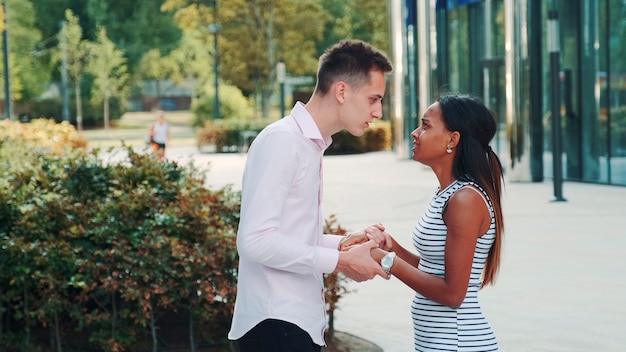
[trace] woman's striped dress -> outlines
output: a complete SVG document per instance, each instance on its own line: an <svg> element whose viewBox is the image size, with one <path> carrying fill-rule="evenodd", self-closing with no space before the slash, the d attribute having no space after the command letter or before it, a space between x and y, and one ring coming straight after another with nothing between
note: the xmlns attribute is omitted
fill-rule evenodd
<svg viewBox="0 0 626 352"><path fill-rule="evenodd" d="M494 241L496 232L494 212L491 202L485 192L477 185L472 182L457 180L435 196L431 202L426 212L417 224L413 234L413 243L421 258L418 266L419 270L442 277L445 275L444 258L447 230L442 218L442 212L450 197L463 186L472 185L480 189L488 203L492 219L490 229L478 239L475 251L467 294L460 308L453 309L430 300L417 293L412 304L412 317L414 325L414 335L415 351L497 351L498 347L494 333L482 313L478 300L478 293L481 283L481 276L488 253Z"/></svg>

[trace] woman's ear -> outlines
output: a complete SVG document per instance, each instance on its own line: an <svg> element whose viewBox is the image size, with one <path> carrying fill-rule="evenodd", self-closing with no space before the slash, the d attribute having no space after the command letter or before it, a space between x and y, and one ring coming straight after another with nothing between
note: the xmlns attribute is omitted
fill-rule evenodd
<svg viewBox="0 0 626 352"><path fill-rule="evenodd" d="M459 132L457 131L455 131L450 133L450 138L448 144L448 146L452 148L456 148L459 142L461 137Z"/></svg>

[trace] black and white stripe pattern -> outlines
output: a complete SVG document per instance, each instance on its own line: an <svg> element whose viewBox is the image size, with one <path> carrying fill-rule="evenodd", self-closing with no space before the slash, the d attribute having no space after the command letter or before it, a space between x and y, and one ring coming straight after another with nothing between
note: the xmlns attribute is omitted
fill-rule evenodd
<svg viewBox="0 0 626 352"><path fill-rule="evenodd" d="M425 213L416 226L413 233L413 243L421 258L418 268L425 272L442 277L445 275L444 258L447 228L443 221L442 214L447 202L454 193L464 186L471 185L478 188L487 200L492 219L490 229L478 239L475 251L467 294L460 308L453 309L430 300L417 293L412 304L412 317L414 325L414 331L415 351L497 351L498 347L494 333L482 313L478 300L478 293L481 283L481 277L488 253L494 241L496 232L495 219L492 203L487 195L479 186L472 182L457 180L434 197Z"/></svg>

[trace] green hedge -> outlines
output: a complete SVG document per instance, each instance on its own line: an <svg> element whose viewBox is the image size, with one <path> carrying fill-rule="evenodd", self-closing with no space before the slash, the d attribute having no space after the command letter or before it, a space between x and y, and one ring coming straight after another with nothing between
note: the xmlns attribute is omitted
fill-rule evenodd
<svg viewBox="0 0 626 352"><path fill-rule="evenodd" d="M222 120L211 120L207 121L197 135L197 144L199 148L208 145L212 145L218 153L238 151L245 151L246 147L252 140L242 140L242 132L246 131L250 132L259 133L265 126L274 121L262 120L233 120L226 119ZM326 155L353 154L386 150L392 149L391 124L387 121L375 120L369 128L365 130L364 136L356 137L344 130L332 136L333 142L326 152Z"/></svg>
<svg viewBox="0 0 626 352"><path fill-rule="evenodd" d="M7 122L0 128L0 182L0 344L0 348L33 350L70 348L76 350L134 351L155 350L159 343L193 351L190 346L225 345L235 297L238 260L235 241L239 217L240 194L227 187L220 189L207 189L204 173L190 166L156 161L151 155L135 153L131 148L126 148L113 158L101 151L88 152L72 141L81 140L67 124L42 123L39 127L63 131L52 133L47 131L20 133L27 125ZM330 316L346 290L341 275L327 275L325 280ZM346 234L332 216L325 227L333 233Z"/></svg>
<svg viewBox="0 0 626 352"><path fill-rule="evenodd" d="M27 114L31 118L35 118L40 116L44 116L59 122L63 121L62 106L61 98L49 98L32 102L29 106L30 108ZM102 105L93 106L88 99L83 98L83 117L82 119L84 128L103 126L104 122L104 113ZM119 120L124 113L128 110L123 101L117 98L111 98L109 105L109 112L111 121ZM71 121L69 121L76 126L76 103L74 99L70 99L68 108Z"/></svg>

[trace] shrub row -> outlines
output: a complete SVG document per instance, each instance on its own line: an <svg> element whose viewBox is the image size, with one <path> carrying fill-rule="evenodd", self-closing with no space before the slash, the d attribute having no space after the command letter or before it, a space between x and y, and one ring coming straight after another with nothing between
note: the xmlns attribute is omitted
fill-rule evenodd
<svg viewBox="0 0 626 352"><path fill-rule="evenodd" d="M235 243L241 195L227 187L215 190L206 187L205 174L191 166L183 166L173 162L160 162L127 148L114 158L102 151L86 152L84 140L68 125L35 120L30 126L5 122L0 127L0 205L0 348L35 350L47 345L60 352L63 348L114 351L131 350L135 351L154 350L163 345L182 348L193 351L197 346L225 345L235 297L238 258ZM339 299L346 293L342 276L327 275L325 280L328 309L331 316ZM332 216L326 223L327 232L346 234ZM29 134L19 132L30 128Z"/></svg>
<svg viewBox="0 0 626 352"><path fill-rule="evenodd" d="M207 145L214 146L216 152L220 153L224 152L241 151L252 141L244 140L246 132L252 136L256 135L268 124L274 121L258 120L239 120L223 119L221 120L208 120L199 131L197 135L197 144L199 148ZM373 124L366 130L364 136L360 137L356 137L344 130L333 135L333 142L326 152L326 155L353 154L377 151L387 150L391 149L392 143L391 124L387 121L375 120Z"/></svg>

